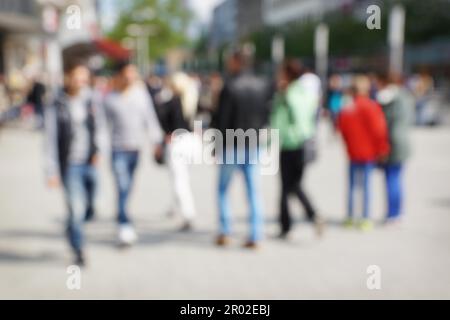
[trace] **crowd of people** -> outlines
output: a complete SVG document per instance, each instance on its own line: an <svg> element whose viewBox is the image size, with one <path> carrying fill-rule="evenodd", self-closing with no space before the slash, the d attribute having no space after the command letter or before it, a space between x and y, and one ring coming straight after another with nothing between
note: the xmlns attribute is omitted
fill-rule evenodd
<svg viewBox="0 0 450 320"><path fill-rule="evenodd" d="M101 151L101 135L106 135L117 194L116 212L118 245L129 246L139 240L128 205L142 148L145 144L151 145L155 162L168 168L174 197L171 213L179 212L185 220L179 230L186 232L192 230L197 212L190 181L189 162L200 150L203 138L193 131L194 120L202 119L204 127L214 128L225 137L227 130L233 129L243 135L249 130L276 129L279 133L279 174L281 181L279 208L280 239L289 238L293 223L288 201L291 196L298 198L318 237L324 236L326 219L319 214L314 203L320 199L311 199L302 182L310 163L316 159L318 118L325 113L333 127L342 137L348 156L348 198L346 226L369 230L373 227L370 210L371 191L370 180L375 168L383 169L386 179L386 224L397 224L402 216L403 202L403 172L410 153L409 128L414 121L415 99L398 76L381 72L375 75L357 74L344 81L340 75L331 75L326 89L319 77L297 59L288 59L279 65L273 79L256 75L252 70L251 58L239 50L229 55L226 66L228 74L213 73L206 79L182 72L161 76L152 75L143 81L136 67L130 61L121 61L114 64L111 77L107 78L92 73L83 61L72 61L65 66L64 85L46 106L42 99L45 89L37 83L30 92L28 102L34 104L38 118L43 120L46 138L46 174L49 187L63 187L67 208L67 237L78 265L85 264L85 250L84 223L95 218L95 202L97 191L97 168ZM264 209L262 204L258 176L258 156L263 145L246 143L242 146L237 145L238 138L232 141L217 139L224 151L216 155L219 174L217 185L218 231L215 243L219 246L227 246L232 235L232 215L229 196L230 182L235 172L241 172L244 177L249 207L249 235L243 247L253 249L259 246L264 237Z"/></svg>

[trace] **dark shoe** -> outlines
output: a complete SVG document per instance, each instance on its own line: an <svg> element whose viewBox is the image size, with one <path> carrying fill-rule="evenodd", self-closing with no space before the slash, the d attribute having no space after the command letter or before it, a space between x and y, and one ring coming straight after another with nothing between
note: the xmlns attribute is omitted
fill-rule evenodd
<svg viewBox="0 0 450 320"><path fill-rule="evenodd" d="M193 225L189 222L185 222L181 227L179 230L179 232L191 232L193 229Z"/></svg>
<svg viewBox="0 0 450 320"><path fill-rule="evenodd" d="M219 235L216 240L216 245L222 247L229 245L230 241L229 237L225 235Z"/></svg>
<svg viewBox="0 0 450 320"><path fill-rule="evenodd" d="M289 235L290 235L289 231L281 231L279 235L277 237L278 239L283 240L287 240L289 239Z"/></svg>
<svg viewBox="0 0 450 320"><path fill-rule="evenodd" d="M252 241L250 240L245 243L244 242L243 248L255 250L260 248L258 247L260 247L258 242Z"/></svg>
<svg viewBox="0 0 450 320"><path fill-rule="evenodd" d="M80 251L79 251L75 253L75 257L74 264L80 267L84 267L86 263L85 260L83 253Z"/></svg>
<svg viewBox="0 0 450 320"><path fill-rule="evenodd" d="M89 208L86 212L84 220L86 222L93 222L91 221L95 220L95 216L94 211L92 208Z"/></svg>

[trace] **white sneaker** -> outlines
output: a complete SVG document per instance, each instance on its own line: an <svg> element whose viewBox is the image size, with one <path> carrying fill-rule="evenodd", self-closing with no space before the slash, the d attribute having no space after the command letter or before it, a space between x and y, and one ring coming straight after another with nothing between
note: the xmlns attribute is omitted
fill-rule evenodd
<svg viewBox="0 0 450 320"><path fill-rule="evenodd" d="M136 242L138 238L136 233L133 227L129 224L124 224L119 226L118 235L118 237L119 245L124 246L130 246Z"/></svg>

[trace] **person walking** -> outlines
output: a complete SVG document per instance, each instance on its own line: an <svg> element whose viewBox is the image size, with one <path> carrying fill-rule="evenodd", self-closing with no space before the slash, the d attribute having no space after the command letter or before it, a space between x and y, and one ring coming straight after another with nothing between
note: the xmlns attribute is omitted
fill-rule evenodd
<svg viewBox="0 0 450 320"><path fill-rule="evenodd" d="M169 211L171 215L180 210L184 220L183 224L179 231L190 231L193 226L193 221L196 215L196 212L192 190L190 183L189 164L193 162L194 158L201 148L201 139L193 133L188 121L183 113L183 96L186 89L190 89L190 86L184 86L178 82L180 78L177 73L168 78L166 85L155 95L155 99L157 114L161 125L165 133L164 147L165 151L164 159L167 163L169 169L175 201L173 206Z"/></svg>
<svg viewBox="0 0 450 320"><path fill-rule="evenodd" d="M47 172L48 186L57 187L61 181L64 187L66 203L68 208L67 227L67 234L69 242L75 256L75 264L82 266L85 262L83 224L85 218L94 207L97 174L96 165L98 161L97 144L97 109L94 103L92 93L88 88L89 76L90 72L82 62L73 62L66 67L64 89L59 92L54 101L46 110L45 116Z"/></svg>
<svg viewBox="0 0 450 320"><path fill-rule="evenodd" d="M217 158L219 165L218 204L219 204L220 230L216 242L220 247L229 244L231 232L231 213L228 196L230 182L234 172L239 169L244 175L250 209L250 234L244 246L248 248L257 248L263 236L263 211L257 179L258 175L258 144L247 143L245 136L248 130L256 132L266 124L270 101L270 92L268 82L256 76L250 71L249 58L239 51L235 51L229 58L227 62L227 68L230 74L220 94L218 106L213 116L211 127L217 130L223 139L216 139L218 153ZM235 135L229 139L227 133L231 128ZM243 141L242 145L237 141Z"/></svg>
<svg viewBox="0 0 450 320"><path fill-rule="evenodd" d="M316 96L302 81L298 80L302 71L300 62L295 60L287 60L281 66L277 76L277 82L278 92L275 97L274 102L274 106L271 115L271 127L279 130L280 138L280 160L281 182L280 213L279 217L281 229L280 238L286 239L292 227L292 221L290 211L288 207L288 199L290 195L294 195L299 199L305 210L308 220L314 223L318 235L320 236L323 231L323 221L318 216L309 198L304 191L302 186L302 182L306 167L305 150L305 142L314 135L316 128L316 118L318 105Z"/></svg>
<svg viewBox="0 0 450 320"><path fill-rule="evenodd" d="M378 90L377 99L383 109L387 122L389 137L389 141L391 148L386 160L381 164L385 174L387 201L387 214L385 220L387 224L397 223L401 217L403 206L403 174L405 163L409 157L411 152L411 148L409 138L410 132L410 128L414 121L414 112L415 102L413 97L406 88L397 83L388 74L379 74L377 78Z"/></svg>
<svg viewBox="0 0 450 320"><path fill-rule="evenodd" d="M117 208L118 234L118 243L122 246L128 246L134 244L138 239L130 217L127 211L128 200L133 186L135 170L138 164L140 150L145 140L153 143L155 153L161 153L160 143L163 138L162 132L154 108L151 98L134 65L126 61L117 64L115 68L114 89L105 99L105 112L110 133L112 157L112 166L116 184L118 200Z"/></svg>
<svg viewBox="0 0 450 320"><path fill-rule="evenodd" d="M338 117L338 127L344 140L350 162L349 167L348 213L347 219L345 223L346 226L353 226L355 220L354 195L357 189L362 190L363 198L362 216L358 224L361 229L365 231L372 229L373 225L370 219L370 203L371 195L370 180L375 163L387 157L390 149L386 121L382 110L379 104L369 98L370 86L370 80L365 75L357 75L353 82L353 101L344 106Z"/></svg>

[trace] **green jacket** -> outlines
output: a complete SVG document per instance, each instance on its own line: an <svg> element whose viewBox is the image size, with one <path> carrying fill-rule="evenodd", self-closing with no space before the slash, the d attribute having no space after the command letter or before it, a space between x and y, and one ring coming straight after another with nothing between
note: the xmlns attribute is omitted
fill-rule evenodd
<svg viewBox="0 0 450 320"><path fill-rule="evenodd" d="M280 146L281 150L294 150L302 147L305 141L313 137L316 129L316 121L318 102L316 98L301 86L300 81L294 81L285 92L276 94L272 111L270 118L271 128L279 130L280 140Z"/></svg>
<svg viewBox="0 0 450 320"><path fill-rule="evenodd" d="M391 146L391 150L387 162L393 164L399 164L405 161L410 156L411 150L409 138L409 131L413 121L414 101L411 94L405 88L399 88L393 96L392 100L387 103L380 101L386 118L389 134L389 141Z"/></svg>

